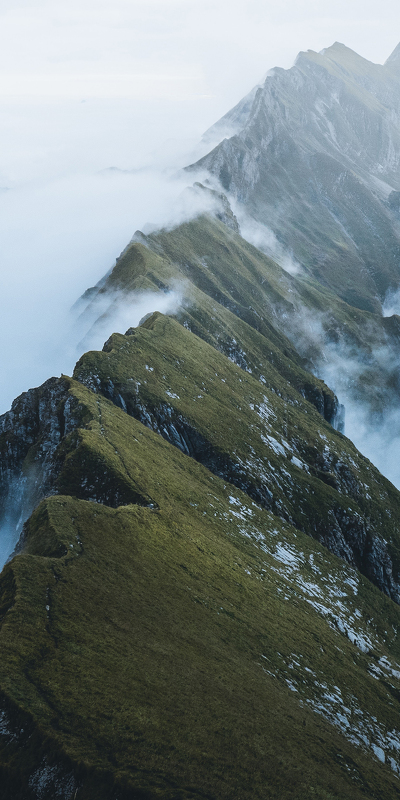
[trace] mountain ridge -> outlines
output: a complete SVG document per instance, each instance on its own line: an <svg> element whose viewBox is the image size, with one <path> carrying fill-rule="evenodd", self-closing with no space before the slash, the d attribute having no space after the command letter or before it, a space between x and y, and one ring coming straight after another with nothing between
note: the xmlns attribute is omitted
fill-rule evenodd
<svg viewBox="0 0 400 800"><path fill-rule="evenodd" d="M400 141L392 133L400 99L396 49L385 66L372 65L338 42L321 53L302 52L292 70L275 70L204 136L211 138L229 124L237 130L188 171L201 179L186 192L204 202L204 212L173 227L135 233L111 270L79 300L75 310L87 341L107 330L103 350L89 350L79 358L72 377L53 378L20 396L0 419L0 527L8 549L0 580L0 778L4 800L180 800L240 798L244 800L393 800L400 795L400 493L346 437L342 400L321 376L338 364L349 397L374 425L398 406L400 318L381 314L386 295L400 284L400 240L396 193L400 187ZM135 327L108 335L117 311L151 295L154 309ZM273 258L274 234L280 247L297 262L290 273ZM162 314L156 307L175 293L180 299L171 315ZM260 239L260 250L245 238L251 220ZM379 152L387 159L377 170Z"/></svg>
<svg viewBox="0 0 400 800"><path fill-rule="evenodd" d="M397 125L400 97L400 83L386 68L357 57L364 68L350 74L339 64L343 59L343 45L333 46L333 53L340 53L340 60L329 58L330 48L323 55L309 51L300 55L291 70L275 70L256 93L251 110L242 129L229 139L225 140L189 169L205 169L219 180L223 188L238 200L257 221L268 225L306 270L348 302L370 310L378 310L376 295L383 300L384 294L398 280L399 234L397 224L377 194L378 184L385 193L398 187L400 178L398 153L399 141ZM359 286L367 281L368 291L361 295ZM344 48L346 64L350 49ZM324 252L323 270L318 266ZM377 262L379 273L372 263L373 258Z"/></svg>
<svg viewBox="0 0 400 800"><path fill-rule="evenodd" d="M221 631L211 649L202 642L207 678L207 684L200 683L200 694L193 688L195 700L186 700L186 712L181 705L180 721L189 713L188 722L191 726L191 713L199 714L198 703L206 699L204 723L207 731L208 702L217 702L218 709L222 701L220 687L213 701L208 683L212 678L213 649L224 642L228 633L225 618L231 632L228 636L229 648L240 646L239 670L249 670L244 664L250 643L241 645L241 619L250 612L253 616L249 631L254 630L254 617L252 594L242 596L242 573L247 581L253 581L263 610L265 599L271 595L272 603L283 602L281 612L274 611L270 621L276 628L266 636L266 618L261 616L259 633L265 642L261 659L266 659L266 670L251 666L250 685L254 685L254 669L262 675L263 692L269 687L266 701L269 706L278 702L280 722L282 726L282 709L288 708L289 720L295 718L295 733L283 732L284 740L289 738L297 753L300 745L302 763L306 757L310 777L305 779L296 766L299 754L293 763L284 756L283 761L289 768L292 776L290 785L285 782L279 766L277 772L253 770L249 796L264 796L267 786L271 797L293 797L293 785L298 798L304 798L311 785L322 799L324 785L335 798L332 780L335 773L337 785L341 785L341 797L375 796L373 785L384 785L388 797L396 797L396 784L391 785L390 770L397 771L396 748L397 737L395 719L385 698L386 686L392 687L388 696L393 699L398 674L396 656L398 649L396 630L399 618L398 606L388 600L384 601L381 592L370 588L371 584L309 537L301 534L249 501L244 494L210 472L167 441L161 445L160 435L127 414L123 407L118 408L100 393L101 383L95 392L78 382L64 379L65 398L74 398L75 426L60 443L63 463L57 494L46 499L39 505L25 526L19 552L5 569L0 579L3 620L0 632L3 656L0 678L5 698L1 717L6 720L1 739L6 748L13 741L13 762L3 763L6 787L10 786L10 796L18 797L15 787L15 769L27 773L34 797L34 786L43 786L50 797L55 791L68 799L76 792L84 797L113 797L113 792L135 798L139 789L150 799L160 793L166 797L176 797L181 791L185 797L200 796L195 786L190 789L181 783L182 766L171 766L169 754L166 762L163 754L160 764L151 757L153 745L148 748L146 741L157 741L157 729L146 712L146 737L140 746L144 722L137 723L132 712L142 692L150 690L147 701L156 712L160 689L156 688L160 677L175 705L182 686L175 687L173 677L180 657L178 651L165 660L165 644L156 660L157 668L154 673L154 659L162 640L158 621L161 584L163 588L163 623L170 631L168 619L175 592L195 592L193 609L196 609L196 626L201 625L202 630L215 631L209 615L214 614ZM99 724L103 717L93 693L92 680L104 686L121 709L111 715L118 727L120 743L114 753L119 768L112 767L100 744L101 761L94 757L93 747L100 736L105 736L105 745L109 740L107 717ZM140 672L133 671L128 705L126 705L126 690L123 704L115 695L115 678L109 666L102 675L104 657L110 659L120 632L123 636L117 648L117 663L112 656L113 669L129 660L133 641L138 648L138 636L146 636L135 657ZM195 765L202 790L209 784L212 796L217 782L217 796L230 796L232 786L227 772L222 779L215 774L215 765L208 754L205 762L208 778L199 764L196 743L182 774L190 774L190 764ZM20 733L14 733L17 718L28 711L29 720L28 730L40 720L51 740L44 750L42 741L36 737L36 752ZM225 579L231 580L229 570L223 580L221 570L225 570L217 557L217 575L204 576L205 561L214 560L221 546L226 555L232 540L239 551L232 553L233 587L229 591ZM308 735L322 737L327 769L327 783L321 781L312 765L312 759L321 757L321 746L311 745L311 763L299 742L303 740L308 748ZM151 683L147 690L139 676L146 649L144 642L148 637L149 623L153 631ZM293 660L296 650L294 630L302 630L301 620L306 621L306 636L315 623L316 643L323 641L323 648L313 645L308 657L306 639L297 645L299 655ZM134 340L130 335L118 337L106 346L103 358L115 357L120 347L131 364L128 345ZM142 609L139 618L133 612L134 627L130 634L126 625L126 592L133 592ZM347 744L336 744L340 756L335 766L329 751L337 735L329 726L338 726L342 737L348 723L350 751ZM120 487L123 474L131 488L131 495L114 501L106 493L105 474L108 485ZM166 716L170 726L156 746L163 752L174 736L173 712L170 707ZM233 722L226 725L233 713L229 710L224 729L221 756L225 764L227 755L225 740L230 741ZM100 650L102 654L98 665L98 637L104 636L104 625L110 613L113 623ZM179 638L194 635L192 623L179 621ZM374 617L383 602L385 606L385 619L394 625L393 629L382 627L379 615ZM367 746L376 757L368 769L363 761L363 749ZM157 590L149 595L147 585L152 570L156 570ZM239 780L244 798L246 793L243 775L236 768L233 773L234 786ZM241 759L253 764L253 757L243 742L240 746ZM370 699L361 701L354 698L358 681ZM37 655L33 654L30 634L32 622L36 628ZM338 648L346 653L342 667L332 658ZM235 668L231 665L225 679L229 697L229 686L234 680ZM247 698L247 688L243 697L238 682L235 694L235 706ZM298 692L303 681L302 702L293 706L292 694ZM172 682L162 677L171 657L175 668L170 671ZM21 667L28 656L30 660L28 685ZM256 718L264 727L266 707L262 704ZM137 762L138 754L151 767L147 775ZM341 719L346 718L346 702L351 704L351 720L343 726ZM105 588L99 594L98 573L100 563ZM166 564L167 552L177 562L172 572ZM177 333L182 332L185 338L194 336L175 323ZM165 324L163 316L150 321L146 325ZM148 564L150 530L152 543L152 565ZM271 586L277 579L283 601ZM199 654L193 666L196 679L199 671ZM77 715L77 724L72 724L71 703ZM183 679L187 665L186 660L178 670ZM307 669L319 677L309 683ZM146 362L150 361L155 372L158 363L147 355ZM128 756L136 766L134 771L125 763ZM106 779L99 788L103 769L108 770ZM127 549L126 536L133 547L132 556ZM240 725L246 731L247 710ZM53 408L59 420L60 410L58 401ZM121 650L122 641L129 647L125 656ZM89 598L92 598L90 616L86 618ZM325 665L322 670L316 665L321 656ZM183 745L179 742L180 763L184 754ZM275 710L267 723L274 727ZM217 711L218 725L224 725L223 719ZM20 758L27 759L27 767L20 766ZM175 611L171 621L176 635ZM192 483L199 480L206 492ZM110 581L116 583L110 594L108 588ZM349 782L347 765L353 764ZM175 789L168 788L173 774ZM98 369L91 369L91 375L101 375ZM260 645L255 643L249 648L252 653ZM357 783L364 787L362 794L358 794ZM200 556L202 563L194 570L194 565ZM381 764L382 758L388 759L388 768ZM167 550L167 531L172 538ZM144 625L143 632L139 634L138 622ZM329 699L328 686L332 686L333 696ZM171 472L171 457L177 466ZM138 495L147 499L138 505ZM335 662L334 672L326 666ZM88 695L81 690L82 683L88 690ZM137 683L139 694L131 692ZM317 720L322 712L322 728ZM363 739L368 729L368 745ZM286 633L280 631L283 619ZM86 498L78 500L76 491ZM243 551L243 555L238 565L238 554ZM304 602L309 610L304 617ZM11 683L10 664L14 665ZM337 586L334 593L331 588L336 580ZM174 347L170 353L180 356ZM251 714L254 718L255 709L252 703ZM84 598L90 585L93 590ZM137 369L131 367L136 380ZM25 788L21 797L29 796ZM151 333L149 326L142 334ZM118 600L122 595L123 600L121 608ZM15 625L20 631L15 638ZM230 648L228 663L233 656ZM82 611L77 609L76 602L81 605ZM63 682L60 687L59 678L62 674ZM15 702L20 711L13 710ZM17 588L12 590L10 580ZM184 608L178 605L180 615ZM141 566L138 573L139 553ZM110 677L114 686L111 692ZM186 357L189 349L184 346ZM44 662L41 654L46 651ZM171 594L172 583L176 587ZM124 579L119 578L121 569ZM140 353L140 342L136 346ZM301 659L306 659L302 667Z"/></svg>

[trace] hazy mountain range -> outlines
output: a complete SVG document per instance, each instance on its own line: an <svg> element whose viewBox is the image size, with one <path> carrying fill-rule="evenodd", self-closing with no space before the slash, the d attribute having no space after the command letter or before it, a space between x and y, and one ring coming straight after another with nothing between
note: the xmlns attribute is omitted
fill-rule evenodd
<svg viewBox="0 0 400 800"><path fill-rule="evenodd" d="M75 309L85 342L116 318L127 319L126 329L107 338L102 351L89 351L80 358L71 377L54 378L20 396L0 419L0 472L2 572L0 578L0 784L5 800L110 800L215 798L320 800L398 798L400 790L400 502L398 462L400 317L396 314L400 281L400 44L383 67L370 63L339 43L320 53L301 53L291 70L276 69L203 137L213 150L185 171L190 184L182 201L203 211L174 227L136 233L107 275L79 299ZM129 310L142 304L144 316L138 327L129 327Z"/></svg>

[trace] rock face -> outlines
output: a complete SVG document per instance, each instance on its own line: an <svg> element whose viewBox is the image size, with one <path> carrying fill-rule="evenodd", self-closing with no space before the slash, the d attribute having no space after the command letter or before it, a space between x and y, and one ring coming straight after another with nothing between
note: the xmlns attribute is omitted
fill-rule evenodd
<svg viewBox="0 0 400 800"><path fill-rule="evenodd" d="M216 348L244 370L263 380L262 364L265 359L332 424L347 435L351 435L352 410L357 409L357 429L374 432L389 420L389 441L400 441L399 415L397 411L399 404L400 317L368 312L349 305L301 270L293 275L238 233L208 214L203 215L171 230L163 230L146 235L137 233L112 270L92 293L83 312L87 327L101 327L108 316L108 335L113 325L112 316L119 303L129 297L137 304L142 293L150 289L163 295L179 287L184 297L175 317L189 329ZM400 471L385 472L385 467L398 462L396 458L380 462L379 467L395 485L400 485ZM374 461L374 436L371 434L371 448L362 451ZM348 405L348 431L345 426L346 415L342 405ZM365 441L355 443L362 450ZM275 373L274 386L280 380ZM393 456L397 445L392 444ZM277 391L286 391L282 385ZM340 400L340 409L335 394Z"/></svg>
<svg viewBox="0 0 400 800"><path fill-rule="evenodd" d="M81 448L79 465L70 466L74 461L74 453L80 440L73 435L82 423L81 410L76 400L70 393L70 380L51 378L44 384L23 394L13 402L11 410L0 418L0 506L1 510L0 527L2 532L1 545L2 565L16 545L20 549L23 545L23 525L34 509L43 498L62 492L71 493L75 496L115 507L132 502L147 505L148 501L138 495L125 486L123 480L117 481L104 461L97 463L93 455Z"/></svg>
<svg viewBox="0 0 400 800"><path fill-rule="evenodd" d="M0 492L1 514L0 525L9 532L2 539L2 564L17 543L24 521L28 518L39 501L45 496L54 493L58 470L56 451L61 441L76 425L73 415L73 401L68 395L68 382L61 379L50 378L41 388L29 390L14 401L11 410L0 418Z"/></svg>
<svg viewBox="0 0 400 800"><path fill-rule="evenodd" d="M193 167L207 169L253 218L270 228L307 271L349 303L363 309L375 311L388 289L400 283L399 265L400 243L398 228L393 215L393 202L386 202L391 192L400 188L400 70L395 53L383 66L372 64L341 44L337 43L320 53L308 51L299 55L293 69L273 69L240 116L235 117L236 133L221 142Z"/></svg>
<svg viewBox="0 0 400 800"><path fill-rule="evenodd" d="M265 383L260 383L248 373L244 383L235 359L220 355L174 322L155 314L126 337L112 336L100 354L81 357L73 377L109 400L212 472L249 496L255 502L323 543L329 550L358 569L398 603L400 599L400 587L395 548L391 548L393 521L400 513L397 495L383 488L382 479L342 437L337 439L312 408L333 422L334 400L326 391L330 403L327 410L322 393L310 397L315 403L310 408L288 383L284 390L286 402L266 387L274 383L268 362L261 363ZM60 492L115 507L130 503L154 507L151 499L131 490L121 474L118 479L105 460L83 446L79 434L83 414L71 392L69 379L52 379L14 401L11 411L0 419L0 445L3 455L1 477L3 527L10 531L4 543L6 557L17 543L24 522L43 498ZM372 491L379 492L383 507L377 515L371 508L368 499ZM155 376L146 362L155 364L158 353L163 361ZM224 407L224 421L216 422L219 408ZM189 356L190 375L182 375ZM24 547L24 536L17 547ZM204 365L197 375L197 365Z"/></svg>

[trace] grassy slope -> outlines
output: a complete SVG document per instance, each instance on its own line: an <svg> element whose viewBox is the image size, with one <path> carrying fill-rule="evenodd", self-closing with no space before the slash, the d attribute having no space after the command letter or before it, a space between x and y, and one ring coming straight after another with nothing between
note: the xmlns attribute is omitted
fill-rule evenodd
<svg viewBox="0 0 400 800"><path fill-rule="evenodd" d="M272 369L267 360L263 362L264 384L234 365L223 355L167 317L155 315L128 336L113 334L103 352L86 353L79 361L74 372L75 377L121 404L121 397L129 413L142 420L143 410L149 413L156 431L172 422L179 431L183 421L201 435L200 462L206 442L217 456L216 466L211 468L298 527L332 547L329 533L334 526L332 514L345 519L353 547L357 551L356 530L361 540L360 520L368 521L368 545L360 547L363 552L355 563L372 578L365 556L376 534L388 541L397 576L399 565L400 545L397 522L400 512L399 494L344 436L338 433ZM345 555L338 539L335 553ZM208 467L211 458L202 460Z"/></svg>
<svg viewBox="0 0 400 800"><path fill-rule="evenodd" d="M337 348L337 354L343 361L343 369L355 368L349 375L349 386L354 400L362 402L378 415L398 400L398 381L396 365L388 353L397 352L400 338L399 318L384 319L379 315L350 306L314 280L302 275L290 275L269 258L219 221L207 216L203 216L170 230L160 231L130 245L122 255L101 290L99 297L110 292L110 310L121 301L118 292L139 292L150 288L164 291L179 285L185 297L183 307L177 313L179 320L200 336L258 376L262 374L259 363L267 358L282 376L310 399L314 394L330 391L303 369L331 357L324 352L325 342ZM299 350L305 355L306 361L299 358ZM89 303L88 313L95 305Z"/></svg>
<svg viewBox="0 0 400 800"><path fill-rule="evenodd" d="M110 293L110 312L120 301L120 291L124 294L151 289L168 290L178 283L187 297L184 311L179 314L197 334L224 351L234 350L234 340L240 341L240 349L245 350L249 368L258 369L261 355L265 353L283 376L300 387L310 382L310 374L303 371L304 363L288 339L270 323L275 316L274 302L291 309L279 285L285 274L277 265L228 229L221 223L209 217L199 219L155 239L148 237L148 246L138 243L131 244L120 258L98 296ZM244 257L249 248L250 254L244 280L240 280ZM254 296L259 297L256 312L251 309ZM312 383L320 389L321 381L311 378ZM267 281L260 294L260 287ZM168 250L166 243L174 249Z"/></svg>
<svg viewBox="0 0 400 800"><path fill-rule="evenodd" d="M1 702L18 732L0 747L0 778L10 800L31 800L27 784L31 769L53 754L78 774L77 800L111 800L138 797L286 798L327 800L399 797L399 784L395 773L400 742L397 726L400 690L399 608L367 581L312 540L257 505L101 396L72 381L70 391L80 406L81 428L68 436L58 450L64 465L58 480L59 496L44 501L27 524L24 550L4 569L0 581ZM293 278L217 221L205 218L150 238L151 249L137 243L126 249L104 288L123 292L149 288L168 288L185 276L190 302L180 313L180 320L248 372L244 372L175 323L154 319L128 337L113 335L104 353L84 356L77 373L94 386L112 376L113 388L126 388L127 379L139 380L144 399L156 405L162 399L214 438L215 445L245 461L249 448L260 448L260 418L253 412L266 397L275 411L274 436L296 439L303 458L310 463L322 454L321 431L335 457L357 460L357 481L373 484L372 499L358 497L381 525L388 506L397 514L397 492L370 470L370 465L302 399L309 396L317 407L333 401L332 392L308 373L291 343L274 328L279 313L289 315L300 298L321 311L329 295L310 282ZM299 487L316 486L318 505L338 500L335 488L314 475L308 481L289 456L278 459L268 450L269 463L296 478L290 490L304 503ZM335 315L356 338L359 312L332 298ZM394 524L386 520L396 558ZM85 496L106 500L108 506L85 501ZM21 729L34 732L21 744ZM217 376L227 382L228 396Z"/></svg>
<svg viewBox="0 0 400 800"><path fill-rule="evenodd" d="M296 362L295 347L306 355L308 366L325 358L324 347L325 341L339 344L338 352L357 363L357 372L352 377L355 384L353 391L355 397L370 405L374 411L381 410L397 399L396 367L386 363L381 356L386 347L397 353L400 339L400 327L398 318L385 319L376 314L349 305L316 281L302 274L290 275L238 235L210 219L200 218L170 231L163 231L148 238L150 246L161 247L170 260L193 282L218 301L221 292L221 302L267 338L271 338L271 328L280 335L280 350L285 348L282 337L286 334L294 344L285 353ZM208 315L204 327L212 329ZM245 351L248 343L244 335L242 347ZM201 260L208 265L208 269L201 266Z"/></svg>
<svg viewBox="0 0 400 800"><path fill-rule="evenodd" d="M216 797L337 800L399 797L398 778L364 748L355 748L339 730L310 709L318 694L342 692L343 704L350 707L350 731L355 737L359 728L379 746L379 729L394 730L398 719L398 678L377 679L367 672L379 657L400 658L398 639L399 608L310 538L299 533L272 516L107 401L72 381L70 390L83 406L87 426L80 432L80 445L71 434L69 458L79 464L82 449L101 455L108 468L123 476L134 492L152 499L158 510L129 505L115 509L62 495L44 501L28 523L25 552L15 557L1 575L2 606L0 684L2 693L25 711L57 750L81 764L82 784L76 798L110 798L112 781L129 789L127 797ZM370 653L362 653L333 623L337 603L335 580L341 588L341 617L371 639ZM26 758L8 748L9 771L24 770L40 744L37 734ZM98 783L93 769L99 769L104 779ZM311 595L305 583L315 586Z"/></svg>

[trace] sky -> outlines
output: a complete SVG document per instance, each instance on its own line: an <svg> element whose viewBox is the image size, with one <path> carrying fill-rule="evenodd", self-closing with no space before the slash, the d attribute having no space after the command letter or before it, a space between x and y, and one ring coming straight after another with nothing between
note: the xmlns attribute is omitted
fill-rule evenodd
<svg viewBox="0 0 400 800"><path fill-rule="evenodd" d="M192 160L202 133L258 83L272 66L291 67L299 50L320 50L338 40L375 62L382 63L400 41L400 6L391 0L318 2L238 0L69 0L68 4L47 0L0 0L0 281L2 304L0 319L0 414L8 409L14 396L54 375L71 372L77 356L75 332L68 309L87 287L94 284L112 265L137 228L166 221L185 183L176 170Z"/></svg>

